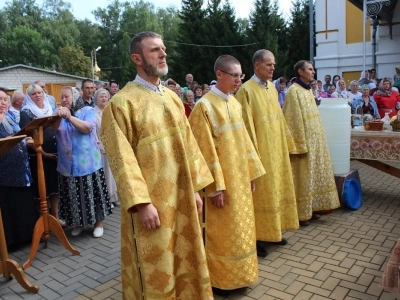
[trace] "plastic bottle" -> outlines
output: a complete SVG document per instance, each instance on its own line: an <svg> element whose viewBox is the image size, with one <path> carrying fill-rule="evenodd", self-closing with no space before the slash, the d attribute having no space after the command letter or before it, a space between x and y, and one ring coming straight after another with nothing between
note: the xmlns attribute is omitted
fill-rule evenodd
<svg viewBox="0 0 400 300"><path fill-rule="evenodd" d="M380 120L384 122L383 129L384 130L391 130L390 120L389 113L390 112L386 112L384 117Z"/></svg>

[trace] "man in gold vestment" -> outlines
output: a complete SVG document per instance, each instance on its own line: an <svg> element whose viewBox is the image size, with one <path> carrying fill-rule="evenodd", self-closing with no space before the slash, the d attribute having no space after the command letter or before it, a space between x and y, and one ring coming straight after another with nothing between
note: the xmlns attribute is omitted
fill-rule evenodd
<svg viewBox="0 0 400 300"><path fill-rule="evenodd" d="M165 49L161 36L152 32L143 32L136 35L131 41L130 48L131 59L138 69L136 79L128 84L114 96L103 112L101 136L117 186L121 206L121 249L123 298L129 300L166 299L170 300L181 299L186 300L199 299L204 300L213 299L200 225L197 210L201 210L203 204L197 191L210 184L213 180L190 129L181 101L175 93L162 86L159 77L168 72Z"/></svg>
<svg viewBox="0 0 400 300"><path fill-rule="evenodd" d="M315 72L311 62L302 60L298 62L294 67L296 77L296 81L289 89L286 95L283 111L288 126L292 134L295 145L295 149L290 152L295 189L296 193L297 205L300 224L305 226L309 224L309 220L313 217L313 212L334 209L340 206L328 147L318 110L309 83L313 81Z"/></svg>
<svg viewBox="0 0 400 300"><path fill-rule="evenodd" d="M217 79L217 84L204 96L197 103L190 115L189 120L193 133L214 178L214 183L206 187L205 216L205 246L211 281L214 293L220 295L225 296L229 294L229 290L246 287L258 279L258 265L256 251L255 236L254 213L251 190L251 181L266 173L252 144L243 122L241 107L237 100L229 94L236 90L242 78L240 62L235 58L228 55L223 55L217 59L214 69Z"/></svg>
<svg viewBox="0 0 400 300"><path fill-rule="evenodd" d="M236 99L242 104L243 117L247 130L254 145L259 154L264 167L267 173L255 180L257 188L253 195L257 242L257 255L264 258L267 254L265 242L281 245L287 244L286 240L282 238L282 230L291 230L299 228L296 199L291 169L289 151L294 149L294 145L279 103L277 91L271 81L275 67L275 59L272 52L263 49L255 52L253 59L253 64L255 75L243 85L236 94Z"/></svg>

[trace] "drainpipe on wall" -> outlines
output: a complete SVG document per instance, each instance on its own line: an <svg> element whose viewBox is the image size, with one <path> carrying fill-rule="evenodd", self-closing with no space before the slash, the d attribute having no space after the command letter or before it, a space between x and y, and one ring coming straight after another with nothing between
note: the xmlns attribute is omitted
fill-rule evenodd
<svg viewBox="0 0 400 300"><path fill-rule="evenodd" d="M379 20L377 16L375 16L371 19L372 23L372 30L373 28L372 37L372 49L373 67L375 69L377 69L376 62L376 49L377 43L376 39L377 29L379 25Z"/></svg>

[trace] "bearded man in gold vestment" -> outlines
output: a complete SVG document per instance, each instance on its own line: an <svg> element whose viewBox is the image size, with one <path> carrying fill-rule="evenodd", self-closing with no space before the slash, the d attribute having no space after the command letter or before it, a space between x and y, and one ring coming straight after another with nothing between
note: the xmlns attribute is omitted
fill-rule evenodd
<svg viewBox="0 0 400 300"><path fill-rule="evenodd" d="M162 86L159 77L167 73L166 52L161 36L152 32L143 32L136 35L131 41L130 50L131 59L137 68L137 75L134 81L129 83L114 96L103 112L101 136L118 189L119 198L121 203L121 239L122 285L123 297L128 300L147 299L189 300L196 299L206 300L213 299L198 213L203 207L198 191L213 182L212 176L194 138L184 112L182 102L174 92Z"/></svg>
<svg viewBox="0 0 400 300"><path fill-rule="evenodd" d="M259 154L264 167L267 173L254 181L257 188L253 195L257 242L257 255L264 258L267 254L266 247L268 243L279 245L284 245L288 242L282 238L282 231L298 229L299 224L296 199L290 161L289 151L294 150L294 144L278 101L278 93L271 81L275 67L275 59L272 52L264 49L255 52L253 59L253 64L255 75L240 88L235 97L242 104L243 117L247 130L255 148Z"/></svg>
<svg viewBox="0 0 400 300"><path fill-rule="evenodd" d="M294 69L296 76L296 81L289 89L286 95L283 111L288 126L292 134L295 145L295 149L290 152L300 225L307 226L315 211L331 210L339 207L340 205L331 162L329 150L318 110L309 83L313 81L315 72L312 63L304 60L295 64Z"/></svg>
<svg viewBox="0 0 400 300"><path fill-rule="evenodd" d="M197 102L189 117L189 121L193 132L214 179L214 183L206 187L205 216L205 246L211 281L214 293L223 296L227 296L230 290L246 287L258 279L258 264L256 252L255 238L254 210L251 191L254 187L253 180L266 173L252 144L243 122L241 106L230 93L236 91L243 77L239 60L229 55L223 55L217 59L214 69L217 79L217 84L204 96Z"/></svg>

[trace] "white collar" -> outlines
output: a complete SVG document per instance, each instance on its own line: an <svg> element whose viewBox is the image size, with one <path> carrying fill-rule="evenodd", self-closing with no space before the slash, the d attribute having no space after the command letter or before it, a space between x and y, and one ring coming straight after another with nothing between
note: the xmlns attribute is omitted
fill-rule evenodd
<svg viewBox="0 0 400 300"><path fill-rule="evenodd" d="M137 74L134 81L132 81L138 84L144 88L148 90L153 91L160 94L163 94L163 85L162 87L161 82L160 80L158 86L154 85L151 83L147 81L142 78Z"/></svg>
<svg viewBox="0 0 400 300"><path fill-rule="evenodd" d="M222 98L226 101L228 101L230 96L232 95L230 94L226 94L221 91L214 85L211 87L211 91L218 95L218 96Z"/></svg>
<svg viewBox="0 0 400 300"><path fill-rule="evenodd" d="M266 88L268 88L268 82L265 82L263 81L254 74L252 77L253 81L254 80L259 84Z"/></svg>

